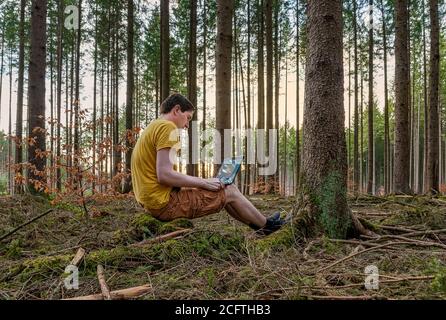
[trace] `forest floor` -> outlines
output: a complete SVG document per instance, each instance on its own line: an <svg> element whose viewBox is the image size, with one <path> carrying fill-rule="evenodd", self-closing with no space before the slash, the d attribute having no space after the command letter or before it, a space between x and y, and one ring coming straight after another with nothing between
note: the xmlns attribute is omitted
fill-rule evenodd
<svg viewBox="0 0 446 320"><path fill-rule="evenodd" d="M191 221L181 220L164 224L146 215L131 197L99 198L86 202L90 214L86 215L81 206L67 203L60 203L52 206L48 200L27 195L19 196L1 196L0 201L0 237L16 227L51 208L52 212L32 223L0 242L0 299L57 299L101 293L97 272L97 264L103 265L106 282L111 291L144 285L146 290L137 299L446 299L446 198L408 197L370 197L350 198L351 209L378 234L380 238L337 241L323 237L312 239L300 239L289 230L264 238L258 237L247 227L229 217L225 212ZM289 212L295 202L294 198L257 195L249 198L265 215L278 211ZM81 246L86 253L79 265L79 289L66 290L63 279L69 274L63 272ZM141 241L182 229L191 229L171 240L150 242L141 246L131 246ZM365 287L374 276L370 272L379 272L379 288Z"/></svg>

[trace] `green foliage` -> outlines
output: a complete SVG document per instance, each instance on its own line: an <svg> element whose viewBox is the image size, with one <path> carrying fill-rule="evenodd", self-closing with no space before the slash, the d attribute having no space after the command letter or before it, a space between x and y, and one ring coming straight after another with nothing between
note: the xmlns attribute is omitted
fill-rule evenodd
<svg viewBox="0 0 446 320"><path fill-rule="evenodd" d="M21 257L22 252L21 243L20 239L13 239L6 247L6 249L5 256L12 259L16 259Z"/></svg>
<svg viewBox="0 0 446 320"><path fill-rule="evenodd" d="M446 293L446 266L438 259L434 259L436 260L432 260L429 266L428 271L429 273L433 273L435 276L431 284L432 289L435 291L439 292Z"/></svg>

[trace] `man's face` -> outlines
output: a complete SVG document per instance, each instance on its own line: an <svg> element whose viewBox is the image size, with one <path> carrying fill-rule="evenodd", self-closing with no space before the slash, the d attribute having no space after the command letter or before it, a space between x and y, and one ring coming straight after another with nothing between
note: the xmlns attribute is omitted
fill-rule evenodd
<svg viewBox="0 0 446 320"><path fill-rule="evenodd" d="M173 110L175 121L177 128L184 129L188 129L189 127L189 123L192 119L193 113L193 111L188 111L182 112L180 106L175 106Z"/></svg>

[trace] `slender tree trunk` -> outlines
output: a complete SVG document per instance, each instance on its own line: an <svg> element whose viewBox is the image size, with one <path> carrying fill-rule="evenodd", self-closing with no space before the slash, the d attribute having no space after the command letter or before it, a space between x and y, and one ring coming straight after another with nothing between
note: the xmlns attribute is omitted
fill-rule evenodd
<svg viewBox="0 0 446 320"><path fill-rule="evenodd" d="M192 0L189 2L190 10L190 19L189 42L188 79L188 97L190 102L195 106L197 105L197 0ZM188 175L198 176L198 166L197 164L199 147L198 149L198 131L196 130L197 112L193 112L192 125L188 128L189 138L189 150L187 170ZM197 156L197 157L193 157L194 152Z"/></svg>
<svg viewBox="0 0 446 320"><path fill-rule="evenodd" d="M74 113L74 140L73 144L74 150L74 163L75 171L74 188L78 189L81 184L80 161L81 154L80 145L80 124L81 126L80 117L80 47L81 43L82 9L82 0L79 0L79 15L76 46L76 51L75 84L75 90Z"/></svg>
<svg viewBox="0 0 446 320"><path fill-rule="evenodd" d="M389 170L390 139L389 138L389 110L388 85L387 62L387 32L385 16L385 9L384 5L383 0L381 0L381 12L382 16L383 48L384 70L384 126L384 186L385 194L388 194L390 192L390 188L389 177L390 177Z"/></svg>
<svg viewBox="0 0 446 320"><path fill-rule="evenodd" d="M165 100L169 96L170 88L170 61L169 46L170 42L169 27L169 0L161 0L160 22L161 24L161 62L160 66L161 72L161 101Z"/></svg>
<svg viewBox="0 0 446 320"><path fill-rule="evenodd" d="M439 192L439 116L438 118L439 76L440 53L439 44L439 28L438 5L438 0L429 0L431 29L430 34L431 41L430 58L429 87L429 92L428 135L427 142L428 146L427 161L427 192L435 194Z"/></svg>
<svg viewBox="0 0 446 320"><path fill-rule="evenodd" d="M274 192L276 192L275 188L280 186L279 181L279 162L280 158L279 155L279 151L280 147L279 142L280 137L279 112L280 76L280 62L281 56L280 52L281 42L279 38L279 25L280 27L279 15L280 1L275 0L273 4L274 6L274 20L273 24L274 28L274 45L273 49L274 53L274 74L275 72L274 81L275 86L274 91L274 110L275 122L274 127L278 134L277 135L275 145L276 143L276 151L277 155L276 160L276 173L274 176L274 184L272 190ZM286 102L286 95L285 100Z"/></svg>
<svg viewBox="0 0 446 320"><path fill-rule="evenodd" d="M270 146L273 142L269 140L269 133L273 128L273 9L273 0L266 0L265 13L266 44L266 70L266 82L267 86L266 91L266 154L269 160L268 165L272 166L271 161L271 155L269 154ZM273 183L273 177L266 177L265 184L265 193L274 192Z"/></svg>
<svg viewBox="0 0 446 320"><path fill-rule="evenodd" d="M64 31L63 22L63 0L58 0L58 24L57 47L57 86L56 101L57 107L57 111L56 146L56 189L60 192L62 188L61 178L61 167L60 169L61 161L61 127L62 121L61 117L62 91L62 81L63 59L63 29Z"/></svg>
<svg viewBox="0 0 446 320"><path fill-rule="evenodd" d="M124 194L130 192L131 188L131 177L130 173L131 159L133 147L133 124L134 96L134 7L133 0L128 0L127 3L127 84L126 107L126 142L125 165L125 172L126 176L123 190Z"/></svg>
<svg viewBox="0 0 446 320"><path fill-rule="evenodd" d="M374 175L374 127L373 129L374 121L374 115L373 111L374 107L374 93L373 95L374 79L373 71L374 69L373 64L374 54L373 50L374 50L373 20L373 0L369 0L370 13L369 38L369 89L368 122L368 174L367 193L372 194L374 193L373 187Z"/></svg>
<svg viewBox="0 0 446 320"><path fill-rule="evenodd" d="M408 18L407 20L408 11L407 0L397 0L395 4L396 18L395 56L396 63L395 72L395 94L396 98L395 109L395 149L394 172L395 192L399 194L406 194L410 193L409 181L410 169L408 160L410 155L409 144L409 129L408 125L409 109L408 103L409 85L409 69L407 32L408 34Z"/></svg>
<svg viewBox="0 0 446 320"><path fill-rule="evenodd" d="M295 177L295 194L296 196L299 190L300 176L300 157L301 159L300 152L300 23L300 13L299 0L296 0L296 139L295 144L296 142Z"/></svg>
<svg viewBox="0 0 446 320"><path fill-rule="evenodd" d="M23 125L23 106L24 84L24 69L25 47L25 37L24 30L25 18L26 0L21 0L20 11L19 39L19 54L18 77L17 102L16 125L16 131L15 158L15 162L18 167L16 171L16 175L20 178L23 176L23 170L22 166L23 158L22 139ZM23 184L21 183L21 179L19 179L15 185L15 193L22 193L23 189ZM1 94L0 97L1 100Z"/></svg>
<svg viewBox="0 0 446 320"><path fill-rule="evenodd" d="M49 174L48 185L49 189L53 189L54 179L54 173L55 175L54 168L54 67L53 44L53 27L50 27L49 32L50 43L49 44L50 60L49 58L50 80L50 125L50 146L49 161L50 165ZM52 19L50 19L50 25L52 25Z"/></svg>
<svg viewBox="0 0 446 320"><path fill-rule="evenodd" d="M28 160L30 167L28 170L28 179L29 187L31 192L42 192L46 180L44 172L45 170L46 157L43 152L46 150L45 139L45 79L46 53L46 24L47 0L33 0L31 12L31 40L29 70L28 100L29 116L29 120L28 137L36 142L28 146Z"/></svg>
<svg viewBox="0 0 446 320"><path fill-rule="evenodd" d="M427 167L428 147L428 129L429 125L428 118L428 97L427 78L428 74L427 69L427 58L426 33L425 10L425 0L422 0L422 22L423 44L423 78L424 84L423 82L424 98L424 117L423 144L424 148L423 149L423 184L422 192L424 193L428 191L428 187L427 183L428 179L427 175L428 173Z"/></svg>
<svg viewBox="0 0 446 320"><path fill-rule="evenodd" d="M98 61L97 63L98 57L98 29L97 6L96 4L95 17L95 36L94 40L95 44L94 51L94 68L93 101L93 116L92 123L93 121L92 136L92 174L93 178L92 183L92 193L94 194L96 190L96 164L97 142L97 85Z"/></svg>
<svg viewBox="0 0 446 320"><path fill-rule="evenodd" d="M355 0L353 0L353 19L354 41L354 103L354 144L353 148L354 168L354 192L358 192L360 188L359 187L360 182L359 153L359 121L358 98L358 92L359 88L358 83L358 51L357 28L357 4Z"/></svg>
<svg viewBox="0 0 446 320"><path fill-rule="evenodd" d="M4 51L5 33L5 27L6 23L4 21L2 24L2 32L1 51L1 56L0 61L1 59L0 66L0 121L1 119L1 104L2 98L1 100L2 94L3 77L4 65Z"/></svg>
<svg viewBox="0 0 446 320"><path fill-rule="evenodd" d="M118 6L116 9L116 15L114 35L114 47L115 45L114 51L113 74L114 72L112 88L113 86L114 124L113 137L114 141L113 158L113 169L114 173L113 176L115 176L121 172L122 162L122 156L121 145L119 141L119 73L120 49L119 45L120 19L120 9ZM116 179L114 189L119 192L123 192L122 191L121 179Z"/></svg>
<svg viewBox="0 0 446 320"><path fill-rule="evenodd" d="M257 114L258 119L257 124L257 131L258 129L257 138L264 133L263 131L265 128L265 98L264 94L265 89L264 84L264 9L264 0L258 0L257 7L258 26L257 41L258 46L257 55L257 69L258 73L257 78L258 82L257 87L257 107L258 105ZM256 175L257 173L257 191L262 191L264 179L259 174L260 169L260 165L258 165ZM256 162L258 162L259 155L257 153L257 147L256 149ZM257 139L256 140L257 145L262 142Z"/></svg>
<svg viewBox="0 0 446 320"><path fill-rule="evenodd" d="M13 165L12 156L12 83L13 75L12 77L13 63L13 55L12 46L10 47L9 64L9 88L8 121L8 137L7 141L8 147L8 158L7 162L8 172L8 188L9 194L13 194L14 190L12 179L11 168L12 163Z"/></svg>
<svg viewBox="0 0 446 320"><path fill-rule="evenodd" d="M203 93L203 118L202 127L203 133L206 129L206 123L207 119L206 114L207 110L206 106L207 100L206 92L207 76L207 9L206 0L202 0L203 12L203 17L202 15L203 23L203 89L202 87ZM201 175L204 179L206 176L206 154L203 154L204 157L201 159L202 163L202 170ZM202 149L205 150L206 141L203 138L202 145Z"/></svg>
<svg viewBox="0 0 446 320"><path fill-rule="evenodd" d="M249 44L247 47L247 118L245 128L250 132L252 127L251 124L251 47ZM252 166L248 158L248 147L250 148L253 146L248 146L248 141L246 136L245 141L245 162L247 170L246 171L246 189L248 194L251 194L251 175L253 171ZM247 0L247 23L248 27L247 36L247 43L250 44L251 42L251 5L250 0Z"/></svg>

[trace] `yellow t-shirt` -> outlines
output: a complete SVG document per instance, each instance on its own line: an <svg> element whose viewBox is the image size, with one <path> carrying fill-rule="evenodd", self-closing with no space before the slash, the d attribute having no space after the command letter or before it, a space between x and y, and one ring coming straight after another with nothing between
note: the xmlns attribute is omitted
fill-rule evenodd
<svg viewBox="0 0 446 320"><path fill-rule="evenodd" d="M137 201L141 203L146 209L160 209L167 205L172 187L165 186L158 183L156 171L156 163L157 151L164 148L174 148L178 150L180 148L178 132L175 124L169 120L157 119L149 124L149 126L143 131L136 144L132 153L131 164L131 171L133 190Z"/></svg>

